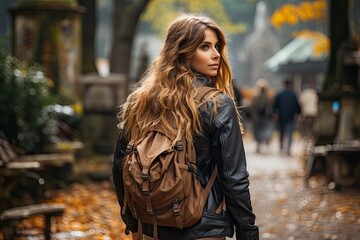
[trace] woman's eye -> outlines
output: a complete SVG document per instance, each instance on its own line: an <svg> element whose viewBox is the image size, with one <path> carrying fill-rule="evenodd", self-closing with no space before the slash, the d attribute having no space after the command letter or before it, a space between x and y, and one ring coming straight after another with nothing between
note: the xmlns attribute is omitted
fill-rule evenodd
<svg viewBox="0 0 360 240"><path fill-rule="evenodd" d="M208 50L209 48L209 46L207 45L202 45L200 48L203 50Z"/></svg>
<svg viewBox="0 0 360 240"><path fill-rule="evenodd" d="M220 51L221 47L220 44L216 44L215 47L216 50L219 51Z"/></svg>

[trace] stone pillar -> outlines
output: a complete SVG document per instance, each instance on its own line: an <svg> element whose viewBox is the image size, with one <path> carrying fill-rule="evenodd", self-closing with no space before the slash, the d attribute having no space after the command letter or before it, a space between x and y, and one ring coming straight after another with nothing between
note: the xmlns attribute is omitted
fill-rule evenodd
<svg viewBox="0 0 360 240"><path fill-rule="evenodd" d="M104 154L109 154L113 153L115 143L118 131L117 130L118 119L116 114L119 110L120 105L126 97L126 76L123 74L111 74L105 77L100 76L95 73L93 74L88 74L81 77L80 82L80 94L84 108L84 112L81 129L82 134L84 141L87 145L90 148L96 152Z"/></svg>
<svg viewBox="0 0 360 240"><path fill-rule="evenodd" d="M61 96L62 103L67 104L71 103L77 100L77 85L81 67L81 15L85 10L83 7L79 6L75 0L21 0L14 6L10 10L12 16L13 48L13 55L21 60L26 62L30 65L37 63L41 64L45 69L46 74L54 83L54 92Z"/></svg>

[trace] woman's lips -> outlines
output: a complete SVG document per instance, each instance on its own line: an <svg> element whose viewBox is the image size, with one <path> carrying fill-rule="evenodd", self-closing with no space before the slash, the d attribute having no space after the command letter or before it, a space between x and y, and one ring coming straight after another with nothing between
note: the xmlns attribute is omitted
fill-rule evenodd
<svg viewBox="0 0 360 240"><path fill-rule="evenodd" d="M214 68L218 68L218 64L210 64L209 67Z"/></svg>

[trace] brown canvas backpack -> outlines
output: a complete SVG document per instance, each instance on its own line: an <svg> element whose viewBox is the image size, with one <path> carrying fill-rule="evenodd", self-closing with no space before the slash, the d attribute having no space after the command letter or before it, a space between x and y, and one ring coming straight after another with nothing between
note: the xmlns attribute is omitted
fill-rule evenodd
<svg viewBox="0 0 360 240"><path fill-rule="evenodd" d="M145 138L136 146L130 141L127 147L127 153L123 161L123 172L124 192L125 196L123 209L122 210L124 215L126 207L129 207L134 217L138 219L138 237L142 240L142 230L141 223L153 224L153 229L154 239L157 239L157 226L164 226L182 229L193 225L201 219L203 211L208 195L217 175L217 168L216 166L211 176L204 189L199 180L200 173L196 166L196 157L194 144L185 140L178 141L174 147L171 143L175 136L174 136L163 130L163 127L157 125L151 128ZM195 98L199 102L207 93L216 89L208 87L200 87Z"/></svg>

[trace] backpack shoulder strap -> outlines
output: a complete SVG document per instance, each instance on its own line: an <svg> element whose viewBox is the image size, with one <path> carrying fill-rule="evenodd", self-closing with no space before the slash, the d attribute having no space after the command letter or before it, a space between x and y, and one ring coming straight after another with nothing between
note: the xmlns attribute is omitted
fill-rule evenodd
<svg viewBox="0 0 360 240"><path fill-rule="evenodd" d="M199 101L208 93L211 91L219 91L216 88L204 86L202 86L198 88L198 91L195 97L196 100Z"/></svg>

